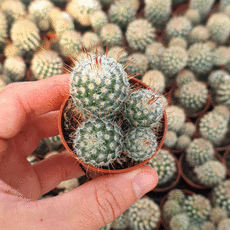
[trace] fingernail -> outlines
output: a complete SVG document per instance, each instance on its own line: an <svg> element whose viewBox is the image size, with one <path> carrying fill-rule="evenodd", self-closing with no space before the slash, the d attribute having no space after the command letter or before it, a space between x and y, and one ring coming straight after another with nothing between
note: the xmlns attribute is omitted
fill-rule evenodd
<svg viewBox="0 0 230 230"><path fill-rule="evenodd" d="M133 180L132 183L134 191L135 192L138 199L142 197L145 194L154 188L154 183L155 179L153 175L151 173L147 172L143 172L138 174L137 174Z"/></svg>

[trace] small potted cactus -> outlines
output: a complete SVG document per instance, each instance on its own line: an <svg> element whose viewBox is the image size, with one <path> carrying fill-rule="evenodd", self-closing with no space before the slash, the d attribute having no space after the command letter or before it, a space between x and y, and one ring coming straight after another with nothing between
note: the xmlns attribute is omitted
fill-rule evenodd
<svg viewBox="0 0 230 230"><path fill-rule="evenodd" d="M161 147L165 136L167 126L166 117L161 97L149 87L140 81L129 76L124 70L121 64L114 59L106 56L93 54L87 58L77 62L71 71L70 80L70 94L63 104L61 108L59 119L59 132L63 143L65 147L79 162L89 178L93 178L99 175L129 171L143 165L153 157Z"/></svg>

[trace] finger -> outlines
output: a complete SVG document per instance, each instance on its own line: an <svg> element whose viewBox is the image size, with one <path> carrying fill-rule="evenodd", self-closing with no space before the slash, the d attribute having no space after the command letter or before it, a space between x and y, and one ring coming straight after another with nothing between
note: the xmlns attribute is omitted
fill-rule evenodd
<svg viewBox="0 0 230 230"><path fill-rule="evenodd" d="M44 194L48 192L53 189L63 181L79 177L85 175L75 158L74 158L70 155L69 155L67 151L64 151L64 152L56 154L33 165L33 167L37 175L38 180L40 181L41 193Z"/></svg>
<svg viewBox="0 0 230 230"><path fill-rule="evenodd" d="M58 110L69 92L69 87L68 83L69 79L69 75L65 74L63 75L59 75L46 79L34 82L26 82L22 84L11 84L4 89L0 94L0 138L5 139L11 138L17 134L26 123L27 120L33 117L48 113L48 112Z"/></svg>
<svg viewBox="0 0 230 230"><path fill-rule="evenodd" d="M23 229L49 229L52 225L52 229L63 230L61 229L70 230L74 229L83 230L87 229L94 230L100 229L103 226L112 221L120 215L126 210L142 196L147 192L151 190L156 186L158 179L156 171L152 168L148 166L144 166L136 170L126 173L112 175L102 176L90 181L71 191L55 197L34 202L28 206L30 206L29 210L24 207L23 209L18 211L20 218L16 221L27 223L27 226ZM20 213L24 212L23 215Z"/></svg>

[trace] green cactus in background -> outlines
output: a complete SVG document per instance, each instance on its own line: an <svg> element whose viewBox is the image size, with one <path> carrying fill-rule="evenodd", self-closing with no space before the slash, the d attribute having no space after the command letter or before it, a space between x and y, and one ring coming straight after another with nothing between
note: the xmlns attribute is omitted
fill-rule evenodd
<svg viewBox="0 0 230 230"><path fill-rule="evenodd" d="M180 213L182 214L178 214L172 217L171 221L170 219L170 224L169 224L171 229L174 230L187 230L189 226L190 221L189 216L184 213Z"/></svg>
<svg viewBox="0 0 230 230"><path fill-rule="evenodd" d="M175 146L178 139L176 132L171 130L168 130L166 134L164 142L164 146L168 147L169 148L173 148Z"/></svg>
<svg viewBox="0 0 230 230"><path fill-rule="evenodd" d="M209 39L210 36L209 31L205 26L199 25L197 26L195 26L190 33L188 37L189 42L192 44L194 43L205 42Z"/></svg>
<svg viewBox="0 0 230 230"><path fill-rule="evenodd" d="M170 15L171 11L171 7L172 3L171 0L155 0L153 1L145 1L145 5L144 12L146 18L154 25L161 25L166 23Z"/></svg>
<svg viewBox="0 0 230 230"><path fill-rule="evenodd" d="M162 72L158 70L148 70L150 71L146 72L142 78L142 82L143 82L149 86L156 92L162 94L165 88L165 78Z"/></svg>
<svg viewBox="0 0 230 230"><path fill-rule="evenodd" d="M129 226L128 211L127 209L124 213L123 213L117 218L112 222L112 229L117 230L124 230Z"/></svg>
<svg viewBox="0 0 230 230"><path fill-rule="evenodd" d="M100 230L110 230L112 226L112 222L99 229Z"/></svg>
<svg viewBox="0 0 230 230"><path fill-rule="evenodd" d="M200 120L199 125L198 123L199 129L199 131L202 137L205 138L210 141L215 145L220 145L224 138L228 130L228 121L225 120L223 116L217 114L212 112L209 112L203 116Z"/></svg>
<svg viewBox="0 0 230 230"><path fill-rule="evenodd" d="M122 32L119 26L115 24L109 23L103 26L100 32L100 36L102 40L102 42L104 46L109 45L107 46L117 45L121 45L122 41Z"/></svg>
<svg viewBox="0 0 230 230"><path fill-rule="evenodd" d="M160 186L165 184L171 180L173 179L177 172L177 167L175 158L170 153L168 150L164 150L162 149L152 158L151 159L146 165L148 165L155 169L157 171L158 177L158 185L160 185Z"/></svg>
<svg viewBox="0 0 230 230"><path fill-rule="evenodd" d="M85 50L90 51L94 49L95 46L96 48L99 44L100 40L99 36L95 33L90 31L87 32L86 31L82 37L82 45L87 49Z"/></svg>
<svg viewBox="0 0 230 230"><path fill-rule="evenodd" d="M214 51L214 64L217 66L225 66L230 60L230 48L227 46L218 46Z"/></svg>
<svg viewBox="0 0 230 230"><path fill-rule="evenodd" d="M184 123L186 117L184 111L181 107L174 105L172 105L165 108L167 116L168 124L168 130L172 130L173 131L178 132Z"/></svg>
<svg viewBox="0 0 230 230"><path fill-rule="evenodd" d="M100 31L108 22L107 14L103 11L97 11L93 13L90 18L91 25L95 32L97 33L101 32Z"/></svg>
<svg viewBox="0 0 230 230"><path fill-rule="evenodd" d="M212 222L217 224L222 220L227 218L228 216L226 210L217 206L213 207L210 213L210 217L209 218Z"/></svg>
<svg viewBox="0 0 230 230"><path fill-rule="evenodd" d="M178 189L175 189L171 190L168 194L168 200L175 200L181 205L182 205L186 196L185 195L182 191L183 190Z"/></svg>
<svg viewBox="0 0 230 230"><path fill-rule="evenodd" d="M202 223L201 226L201 230L216 230L216 226L214 225L215 224L210 221L206 221Z"/></svg>
<svg viewBox="0 0 230 230"><path fill-rule="evenodd" d="M175 145L177 149L182 150L183 150L187 149L191 142L191 138L189 136L185 135L180 135L182 136L179 136L177 140L176 145Z"/></svg>
<svg viewBox="0 0 230 230"><path fill-rule="evenodd" d="M202 82L197 81L193 81L183 85L179 90L179 93L178 98L180 103L182 107L184 107L186 112L191 113L193 113L199 111L203 109L207 101L208 97L208 89L206 85Z"/></svg>
<svg viewBox="0 0 230 230"><path fill-rule="evenodd" d="M223 220L218 224L217 230L228 230L230 225L230 218L227 218Z"/></svg>
<svg viewBox="0 0 230 230"><path fill-rule="evenodd" d="M0 52L2 52L5 46L7 41L8 31L8 24L7 19L4 13L0 12Z"/></svg>
<svg viewBox="0 0 230 230"><path fill-rule="evenodd" d="M226 171L225 167L221 162L212 160L209 160L201 166L199 168L197 172L197 177L199 182L204 185L208 187L213 187L217 185L226 178Z"/></svg>
<svg viewBox="0 0 230 230"><path fill-rule="evenodd" d="M182 209L182 208L179 203L175 200L166 200L166 201L163 206L162 211L162 216L165 222L166 221L168 224L169 222L173 216L174 216L183 212Z"/></svg>
<svg viewBox="0 0 230 230"><path fill-rule="evenodd" d="M26 71L26 64L22 57L10 57L8 58L6 58L6 59L3 66L4 69L3 74L6 76L13 82L23 81L25 79Z"/></svg>
<svg viewBox="0 0 230 230"><path fill-rule="evenodd" d="M190 20L186 19L188 18L184 16L176 16L172 18L171 18L167 24L165 32L166 32L166 36L170 39L174 37L181 37L186 39L187 37L190 33L192 29L192 25L190 21Z"/></svg>
<svg viewBox="0 0 230 230"><path fill-rule="evenodd" d="M229 121L230 117L230 112L228 107L224 105L216 105L213 110L213 111L211 112L216 113L222 116L223 116L226 121Z"/></svg>
<svg viewBox="0 0 230 230"><path fill-rule="evenodd" d="M211 206L210 202L207 198L202 195L196 194L192 195L187 196L184 202L183 207L184 212L187 214L191 221L201 222L207 220L211 210Z"/></svg>
<svg viewBox="0 0 230 230"><path fill-rule="evenodd" d="M42 51L36 52L31 62L31 68L32 74L35 79L39 80L51 77L62 73L63 62L62 60L56 52L50 50L46 50Z"/></svg>
<svg viewBox="0 0 230 230"><path fill-rule="evenodd" d="M82 160L85 164L89 164L95 167L109 166L109 164L113 163L120 155L123 150L124 143L122 138L124 134L121 128L118 124L107 119L92 118L81 124L74 134L73 145L74 152L80 160Z"/></svg>
<svg viewBox="0 0 230 230"><path fill-rule="evenodd" d="M186 135L190 137L191 138L192 138L196 130L196 128L195 124L194 124L191 122L185 122L182 126L180 130L179 129L179 134L182 135Z"/></svg>
<svg viewBox="0 0 230 230"><path fill-rule="evenodd" d="M226 76L225 74L225 79L219 84L215 91L215 95L214 98L217 104L222 104L228 106L230 109L230 76L228 75Z"/></svg>
<svg viewBox="0 0 230 230"><path fill-rule="evenodd" d="M167 76L172 76L176 74L180 71L186 66L187 62L187 57L188 59L187 52L182 47L178 47L177 46L173 47L170 47L164 50L164 51L161 58L161 69L163 73Z"/></svg>
<svg viewBox="0 0 230 230"><path fill-rule="evenodd" d="M218 87L222 82L223 84L224 79L227 79L228 78L227 74L228 76L228 72L223 70L216 70L212 72L211 72L209 76L208 77L208 81L209 85L213 88L218 88Z"/></svg>
<svg viewBox="0 0 230 230"><path fill-rule="evenodd" d="M182 87L183 85L196 80L196 78L193 72L189 70L185 69L184 68L181 72L180 71L176 77L176 83L178 87Z"/></svg>
<svg viewBox="0 0 230 230"><path fill-rule="evenodd" d="M160 221L160 210L158 205L152 200L146 197L140 199L129 208L129 218L130 226L133 230L150 229L156 229L157 226L159 221Z"/></svg>
<svg viewBox="0 0 230 230"><path fill-rule="evenodd" d="M4 56L5 54L6 58L11 57L21 57L22 55L21 50L18 49L14 44L9 42L4 48Z"/></svg>
<svg viewBox="0 0 230 230"><path fill-rule="evenodd" d="M113 58L119 62L117 63L123 64L121 65L125 65L127 63L128 59L128 52L123 49L122 47L118 46L112 46L114 47L110 48L107 54L107 55L109 58Z"/></svg>
<svg viewBox="0 0 230 230"><path fill-rule="evenodd" d="M72 190L76 188L80 185L79 182L78 178L74 178L72 179L63 181L56 187L59 191L60 189L59 194L63 194L64 193Z"/></svg>
<svg viewBox="0 0 230 230"><path fill-rule="evenodd" d="M206 25L208 30L210 34L210 40L215 41L213 42L219 43L221 44L226 43L230 33L230 20L228 16L222 13L215 13L211 15L211 16L208 20Z"/></svg>
<svg viewBox="0 0 230 230"><path fill-rule="evenodd" d="M168 47L177 46L181 47L186 50L187 46L187 42L186 39L185 39L181 37L174 37L169 41L168 46Z"/></svg>
<svg viewBox="0 0 230 230"><path fill-rule="evenodd" d="M148 44L152 43L155 39L156 35L155 34L155 29L156 28L152 27L151 23L146 20L146 19L141 18L133 21L128 24L126 32L126 38L129 45L132 49L138 51L138 50L143 51L145 50Z"/></svg>
<svg viewBox="0 0 230 230"><path fill-rule="evenodd" d="M145 52L145 54L149 62L149 64L150 68L160 70L161 66L161 57L163 53L165 48L164 47L162 43L158 42L152 42L151 44L147 45Z"/></svg>
<svg viewBox="0 0 230 230"><path fill-rule="evenodd" d="M185 160L192 166L198 166L202 165L208 161L214 159L215 150L211 142L203 138L197 138L192 141L186 151Z"/></svg>
<svg viewBox="0 0 230 230"><path fill-rule="evenodd" d="M135 10L130 2L116 2L111 5L109 10L108 13L109 18L111 22L116 24L123 28L125 28L129 22L133 21L135 19L135 15L136 11Z"/></svg>
<svg viewBox="0 0 230 230"><path fill-rule="evenodd" d="M194 9L192 9L188 8L184 14L185 18L186 17L191 21L192 25L195 25L200 24L201 20L200 14L198 10Z"/></svg>
<svg viewBox="0 0 230 230"><path fill-rule="evenodd" d="M143 54L138 52L139 53L133 53L127 57L129 61L126 69L128 73L134 75L139 74L137 75L142 75L147 71L148 67L148 61L147 57Z"/></svg>

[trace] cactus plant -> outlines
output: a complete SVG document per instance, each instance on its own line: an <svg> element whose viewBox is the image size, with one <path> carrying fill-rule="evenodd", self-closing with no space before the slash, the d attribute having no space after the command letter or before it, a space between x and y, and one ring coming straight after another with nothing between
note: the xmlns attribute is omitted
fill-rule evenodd
<svg viewBox="0 0 230 230"><path fill-rule="evenodd" d="M115 24L109 23L103 26L100 32L100 36L105 47L107 44L108 46L117 45L121 45L122 41L122 32L119 26Z"/></svg>
<svg viewBox="0 0 230 230"><path fill-rule="evenodd" d="M221 105L216 105L213 110L213 111L211 112L216 113L222 116L223 116L226 121L229 121L230 117L230 112L227 106Z"/></svg>
<svg viewBox="0 0 230 230"><path fill-rule="evenodd" d="M222 220L227 218L228 216L226 210L217 206L213 207L210 213L210 217L209 218L212 222L217 224Z"/></svg>
<svg viewBox="0 0 230 230"><path fill-rule="evenodd" d="M186 135L190 137L191 138L192 138L196 130L196 128L195 124L194 124L191 122L185 122L182 126L180 130L179 129L179 134L182 135Z"/></svg>
<svg viewBox="0 0 230 230"><path fill-rule="evenodd" d="M85 33L84 34L82 37L82 43L85 48L89 51L93 49L93 48L98 46L100 41L99 37L96 33L89 31Z"/></svg>
<svg viewBox="0 0 230 230"><path fill-rule="evenodd" d="M159 221L160 221L160 210L158 205L152 200L148 198L145 197L140 199L129 208L129 215L130 227L134 230L148 229L148 230L152 229L156 229L157 226Z"/></svg>
<svg viewBox="0 0 230 230"><path fill-rule="evenodd" d="M225 179L226 175L226 171L225 167L221 162L213 160L209 160L201 166L199 168L197 172L197 177L199 182L204 185L208 187L212 187L218 184Z"/></svg>
<svg viewBox="0 0 230 230"><path fill-rule="evenodd" d="M177 149L182 150L183 150L187 149L191 142L191 138L189 136L185 135L180 135L182 136L179 136L177 140L176 145L175 145Z"/></svg>
<svg viewBox="0 0 230 230"><path fill-rule="evenodd" d="M186 151L186 153L185 157L187 162L192 166L198 166L202 165L208 161L212 159L214 159L214 155L215 153L214 148L210 141L206 140L203 138L197 138L192 141Z"/></svg>
<svg viewBox="0 0 230 230"><path fill-rule="evenodd" d="M207 101L208 97L208 90L206 85L202 82L197 81L193 81L183 85L179 90L179 94L178 97L180 104L184 107L186 112L191 113L193 113L202 110L204 107Z"/></svg>
<svg viewBox="0 0 230 230"><path fill-rule="evenodd" d="M24 80L26 73L26 64L22 57L9 57L8 59L7 57L4 63L4 70L3 74L11 79L12 82L15 82Z"/></svg>
<svg viewBox="0 0 230 230"><path fill-rule="evenodd" d="M171 190L168 194L168 200L175 200L181 205L182 205L186 196L185 195L182 191L183 190L178 189L175 189Z"/></svg>
<svg viewBox="0 0 230 230"><path fill-rule="evenodd" d="M169 42L168 46L170 47L173 46L177 46L181 47L186 50L187 46L187 42L184 38L180 37L173 37Z"/></svg>
<svg viewBox="0 0 230 230"><path fill-rule="evenodd" d="M146 20L146 19L141 18L133 21L128 24L126 32L126 38L129 45L132 49L138 51L138 50L143 51L146 49L146 46L154 41L156 36L155 33L155 29L156 28L152 27L151 23Z"/></svg>
<svg viewBox="0 0 230 230"><path fill-rule="evenodd" d="M216 230L216 226L214 225L215 224L210 221L206 221L202 223L201 226L201 230Z"/></svg>
<svg viewBox="0 0 230 230"><path fill-rule="evenodd" d="M6 44L8 33L8 24L7 19L4 13L0 12L0 52L1 50L1 53L4 48Z"/></svg>
<svg viewBox="0 0 230 230"><path fill-rule="evenodd" d="M170 221L170 228L173 230L179 230L177 229L183 230L187 230L189 226L190 221L189 216L184 213L180 213L182 214L178 214L172 217L172 219Z"/></svg>
<svg viewBox="0 0 230 230"><path fill-rule="evenodd" d="M149 62L149 64L150 68L160 70L161 66L161 57L163 53L165 48L164 47L162 43L158 42L152 42L151 44L147 45L145 52L145 54Z"/></svg>
<svg viewBox="0 0 230 230"><path fill-rule="evenodd" d="M165 146L169 148L173 148L175 146L178 139L176 132L172 131L173 130L168 130L165 137L164 146Z"/></svg>
<svg viewBox="0 0 230 230"><path fill-rule="evenodd" d="M166 76L172 76L179 72L180 71L186 66L187 62L187 54L185 50L181 47L174 46L176 47L170 47L164 50L161 60L161 69Z"/></svg>
<svg viewBox="0 0 230 230"><path fill-rule="evenodd" d="M158 70L151 70L147 72L146 72L142 78L142 82L143 82L151 87L154 91L159 93L162 94L165 88L165 78L162 72Z"/></svg>
<svg viewBox="0 0 230 230"><path fill-rule="evenodd" d="M189 70L185 69L184 68L181 72L180 71L176 77L176 83L179 88L183 86L184 84L188 84L188 83L196 80L196 78L193 72Z"/></svg>
<svg viewBox="0 0 230 230"><path fill-rule="evenodd" d="M182 209L182 208L179 203L175 200L166 200L166 201L163 206L162 211L162 216L164 220L164 221L169 222L173 216L174 216L183 212Z"/></svg>
<svg viewBox="0 0 230 230"><path fill-rule="evenodd" d="M127 209L124 213L123 213L117 218L112 222L112 229L117 230L124 230L129 226L128 211Z"/></svg>
<svg viewBox="0 0 230 230"><path fill-rule="evenodd" d="M110 230L112 226L112 222L108 224L99 229L100 230Z"/></svg>
<svg viewBox="0 0 230 230"><path fill-rule="evenodd" d="M192 44L194 43L205 42L209 39L210 35L208 30L205 26L199 25L195 27L194 27L190 33L188 37L190 43Z"/></svg>
<svg viewBox="0 0 230 230"><path fill-rule="evenodd" d="M148 165L152 167L157 171L158 177L158 185L161 186L172 180L175 175L176 175L177 171L176 161L174 157L172 156L168 150L165 150L161 149L156 155L155 157L151 158L151 160L145 165Z"/></svg>
<svg viewBox="0 0 230 230"><path fill-rule="evenodd" d="M58 74L61 74L62 72L63 61L62 60L56 52L49 50L41 50L35 54L31 62L31 70L34 78L38 80L39 80L51 77Z"/></svg>
<svg viewBox="0 0 230 230"><path fill-rule="evenodd" d="M196 194L192 195L187 196L185 200L184 199L183 209L186 214L187 214L191 221L201 222L207 220L211 210L211 206L210 202L207 198L202 195Z"/></svg>
<svg viewBox="0 0 230 230"><path fill-rule="evenodd" d="M177 16L172 18L171 18L167 24L166 29L166 36L170 39L174 37L181 37L186 39L190 32L191 32L192 28L192 26L190 20L186 19L188 18L184 16Z"/></svg>
<svg viewBox="0 0 230 230"><path fill-rule="evenodd" d="M230 50L228 46L219 46L219 48L218 46L214 52L214 64L217 66L226 65L230 60Z"/></svg>
<svg viewBox="0 0 230 230"><path fill-rule="evenodd" d="M62 181L56 188L62 191L59 191L59 194L63 194L64 193L72 190L78 187L79 186L79 182L77 178L73 178L73 179Z"/></svg>
<svg viewBox="0 0 230 230"><path fill-rule="evenodd" d="M227 218L221 221L220 222L217 227L217 230L228 230L230 225L230 218Z"/></svg>
<svg viewBox="0 0 230 230"><path fill-rule="evenodd" d="M208 44L204 43L195 43L189 47L188 52L188 65L192 71L196 72L200 74L210 71L214 64L214 56L213 52L211 48Z"/></svg>
<svg viewBox="0 0 230 230"><path fill-rule="evenodd" d="M211 15L211 16L208 20L206 25L208 30L210 34L210 39L215 42L222 44L226 42L229 36L230 32L230 20L228 16L222 13L215 13Z"/></svg>
<svg viewBox="0 0 230 230"><path fill-rule="evenodd" d="M108 50L107 56L110 58L113 58L123 65L128 61L128 52L126 51L121 47L117 46L113 46L112 48Z"/></svg>
<svg viewBox="0 0 230 230"><path fill-rule="evenodd" d="M230 79L229 75L225 76L226 78L219 84L215 91L215 95L214 98L217 104L222 104L228 106L230 109Z"/></svg>
<svg viewBox="0 0 230 230"><path fill-rule="evenodd" d="M130 2L116 2L111 5L109 10L108 13L109 18L111 22L116 24L123 28L125 28L129 22L133 21L135 18L135 10Z"/></svg>
<svg viewBox="0 0 230 230"><path fill-rule="evenodd" d="M194 9L188 8L184 14L185 18L186 17L191 21L192 25L195 25L200 24L201 20L200 14L198 10Z"/></svg>
<svg viewBox="0 0 230 230"><path fill-rule="evenodd" d="M171 0L157 0L153 1L145 1L145 5L146 3L144 10L145 17L154 25L160 25L165 24L169 17L171 12L171 4L172 4Z"/></svg>
<svg viewBox="0 0 230 230"><path fill-rule="evenodd" d="M13 57L20 56L18 57L22 56L21 50L16 47L13 43L8 43L4 48L4 55L7 57L5 58L11 57Z"/></svg>
<svg viewBox="0 0 230 230"><path fill-rule="evenodd" d="M92 27L96 33L99 33L103 26L105 26L108 22L107 14L103 11L97 11L93 13L90 18L90 22Z"/></svg>
<svg viewBox="0 0 230 230"><path fill-rule="evenodd" d="M208 81L209 85L213 88L217 88L224 80L225 79L227 79L228 72L223 70L216 70L212 72L211 72L209 76L208 77Z"/></svg>

